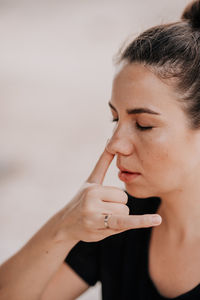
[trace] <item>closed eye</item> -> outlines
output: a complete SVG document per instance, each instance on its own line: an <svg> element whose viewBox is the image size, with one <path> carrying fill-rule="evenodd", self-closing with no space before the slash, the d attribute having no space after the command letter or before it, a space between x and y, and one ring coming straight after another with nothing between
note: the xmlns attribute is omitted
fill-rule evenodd
<svg viewBox="0 0 200 300"><path fill-rule="evenodd" d="M154 129L153 128L152 126L141 126L140 124L136 122L135 124L137 129L142 131ZM117 118L115 118L110 121L114 122L118 122L119 119Z"/></svg>
<svg viewBox="0 0 200 300"><path fill-rule="evenodd" d="M147 127L141 126L136 122L136 126L139 130L143 131L144 130L150 130L154 127L150 126L145 126Z"/></svg>

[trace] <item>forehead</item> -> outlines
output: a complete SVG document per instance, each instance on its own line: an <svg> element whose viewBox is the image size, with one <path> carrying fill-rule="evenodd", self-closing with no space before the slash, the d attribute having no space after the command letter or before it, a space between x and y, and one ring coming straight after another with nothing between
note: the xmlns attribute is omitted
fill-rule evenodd
<svg viewBox="0 0 200 300"><path fill-rule="evenodd" d="M145 66L136 62L131 64L127 64L122 67L115 76L113 82L113 86L112 93L111 102L115 107L115 105L120 108L132 108L140 106L144 106L153 109L162 114L165 112L176 112L176 110L180 110L180 104L176 100L178 96L174 91L172 87L163 80L159 79L152 71Z"/></svg>

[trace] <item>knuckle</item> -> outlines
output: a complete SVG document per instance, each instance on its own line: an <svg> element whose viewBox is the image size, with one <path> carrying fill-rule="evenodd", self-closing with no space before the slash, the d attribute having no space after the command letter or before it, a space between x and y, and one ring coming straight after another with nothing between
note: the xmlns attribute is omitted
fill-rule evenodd
<svg viewBox="0 0 200 300"><path fill-rule="evenodd" d="M116 221L116 227L119 228L123 228L125 224L124 225L124 220L120 218L117 218Z"/></svg>
<svg viewBox="0 0 200 300"><path fill-rule="evenodd" d="M144 221L140 216L135 216L134 221L133 222L135 227L139 227L143 225Z"/></svg>
<svg viewBox="0 0 200 300"><path fill-rule="evenodd" d="M126 193L122 191L122 197L123 203L127 204L126 203L128 202L128 197Z"/></svg>
<svg viewBox="0 0 200 300"><path fill-rule="evenodd" d="M147 227L151 226L152 222L151 216L145 215L141 216L143 215L139 216L135 216L137 217L135 218L134 223L135 227Z"/></svg>
<svg viewBox="0 0 200 300"><path fill-rule="evenodd" d="M89 199L85 199L82 204L82 214L88 216L92 211L93 213L93 208L92 203Z"/></svg>
<svg viewBox="0 0 200 300"><path fill-rule="evenodd" d="M114 186L108 186L104 185L103 188L110 190L112 190L117 191L115 190L120 191L122 190L118 187Z"/></svg>
<svg viewBox="0 0 200 300"><path fill-rule="evenodd" d="M87 181L83 183L82 188L84 189L88 189L86 188L91 187L95 185L99 185L96 183L91 183Z"/></svg>
<svg viewBox="0 0 200 300"><path fill-rule="evenodd" d="M88 218L84 217L83 220L83 225L85 229L89 232L92 230L92 221Z"/></svg>
<svg viewBox="0 0 200 300"><path fill-rule="evenodd" d="M148 215L149 216L145 216L145 224L147 225L152 224L152 217Z"/></svg>
<svg viewBox="0 0 200 300"><path fill-rule="evenodd" d="M123 204L119 204L116 208L116 213L118 214L129 215L130 211L129 207L127 205Z"/></svg>
<svg viewBox="0 0 200 300"><path fill-rule="evenodd" d="M122 200L120 201L126 204L128 201L128 197L126 193L127 192L125 192L121 189L117 187L112 187L119 192L119 198Z"/></svg>
<svg viewBox="0 0 200 300"><path fill-rule="evenodd" d="M95 198L99 195L100 187L101 186L96 185L94 186L93 186L86 188L86 193L87 197Z"/></svg>
<svg viewBox="0 0 200 300"><path fill-rule="evenodd" d="M124 208L124 213L127 215L129 215L130 211L129 207L126 205L124 205L123 210Z"/></svg>

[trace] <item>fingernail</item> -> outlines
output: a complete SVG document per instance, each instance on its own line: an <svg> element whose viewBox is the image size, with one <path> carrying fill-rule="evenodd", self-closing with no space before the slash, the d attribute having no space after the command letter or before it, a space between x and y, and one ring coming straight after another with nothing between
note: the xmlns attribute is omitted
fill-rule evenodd
<svg viewBox="0 0 200 300"><path fill-rule="evenodd" d="M152 217L152 220L153 224L158 225L162 222L162 219L160 215L156 215Z"/></svg>

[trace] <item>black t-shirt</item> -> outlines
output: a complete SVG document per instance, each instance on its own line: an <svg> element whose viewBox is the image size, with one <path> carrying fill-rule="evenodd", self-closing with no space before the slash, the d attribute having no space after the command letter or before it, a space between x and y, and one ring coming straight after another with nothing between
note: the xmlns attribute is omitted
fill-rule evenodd
<svg viewBox="0 0 200 300"><path fill-rule="evenodd" d="M65 260L80 277L90 285L95 285L97 281L100 281L102 285L102 300L151 300L172 299L164 297L159 294L148 273L148 252L149 240L152 227L148 228L132 229L106 238L100 241L87 243L81 241L71 250ZM160 203L160 198L152 197L151 198L139 199L128 195L129 197L127 205L130 207L130 214L141 214L156 213L157 210ZM173 299L179 300L189 300L200 299L200 284L186 293L179 296Z"/></svg>

